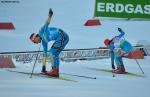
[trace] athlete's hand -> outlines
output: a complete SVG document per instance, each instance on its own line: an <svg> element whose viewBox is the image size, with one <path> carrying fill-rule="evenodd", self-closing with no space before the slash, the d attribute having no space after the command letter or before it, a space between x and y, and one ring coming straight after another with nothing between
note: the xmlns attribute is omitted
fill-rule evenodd
<svg viewBox="0 0 150 97"><path fill-rule="evenodd" d="M52 9L50 7L49 12L49 16L52 17L53 13Z"/></svg>
<svg viewBox="0 0 150 97"><path fill-rule="evenodd" d="M120 28L117 29L119 30L117 31L122 32L122 29Z"/></svg>

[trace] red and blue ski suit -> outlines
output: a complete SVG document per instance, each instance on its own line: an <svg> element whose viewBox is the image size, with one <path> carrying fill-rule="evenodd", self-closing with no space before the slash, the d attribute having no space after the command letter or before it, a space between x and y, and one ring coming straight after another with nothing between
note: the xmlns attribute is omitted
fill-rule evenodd
<svg viewBox="0 0 150 97"><path fill-rule="evenodd" d="M67 33L62 30L58 28L52 27L48 27L49 23L47 21L45 24L40 30L38 34L40 37L42 41L43 51L43 55L45 58L48 54L47 55L48 43L50 41L55 41L48 52L49 52L50 57L52 65L53 66L55 66L58 70L59 68L59 63L60 65L59 56L61 52L65 47L69 40L69 35L68 37Z"/></svg>
<svg viewBox="0 0 150 97"><path fill-rule="evenodd" d="M124 36L125 32L121 31L119 31L120 33L120 35L116 36L115 37L111 39L110 45L108 46L110 50L111 60L111 64L114 65L114 59L117 66L117 69L120 69L120 66L123 65L124 65L122 59L123 56L125 56L130 53L133 49L132 45L127 41L125 40L123 36ZM122 53L123 51L123 55Z"/></svg>

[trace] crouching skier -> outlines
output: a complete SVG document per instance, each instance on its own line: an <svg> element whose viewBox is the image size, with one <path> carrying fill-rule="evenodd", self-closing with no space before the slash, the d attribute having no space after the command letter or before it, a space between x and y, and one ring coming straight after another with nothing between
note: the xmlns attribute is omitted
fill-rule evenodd
<svg viewBox="0 0 150 97"><path fill-rule="evenodd" d="M125 40L123 36L124 36L125 32L120 28L118 28L118 30L120 33L120 35L116 36L110 40L108 39L104 40L104 44L110 49L111 62L112 66L112 72L118 74L122 74L126 73L124 65L122 58L125 56L127 56L131 51L132 53L133 48L131 44L127 41ZM114 59L117 66L117 69L115 69L114 63Z"/></svg>
<svg viewBox="0 0 150 97"><path fill-rule="evenodd" d="M42 74L43 74L55 77L59 77L59 65L60 63L59 56L61 52L65 47L67 44L69 40L69 38L67 34L67 33L62 30L58 28L52 27L48 27L49 23L50 24L53 13L53 12L50 8L49 11L48 19L44 25L40 30L38 34L33 33L32 35L31 33L30 39L32 42L37 44L42 42L43 50L43 55L42 62L43 66L42 67L42 72L41 70ZM50 59L52 68L50 71L46 71L46 61L47 57ZM55 41L52 45L49 51L47 51L48 47L48 42L50 42L51 41ZM48 52L50 53L47 53Z"/></svg>

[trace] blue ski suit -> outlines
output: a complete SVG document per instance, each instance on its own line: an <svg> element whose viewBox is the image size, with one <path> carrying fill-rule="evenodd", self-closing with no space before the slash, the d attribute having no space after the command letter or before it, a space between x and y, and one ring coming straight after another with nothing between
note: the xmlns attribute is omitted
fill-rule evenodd
<svg viewBox="0 0 150 97"><path fill-rule="evenodd" d="M40 37L42 41L43 51L43 56L45 57L49 54L52 66L55 66L58 70L59 68L59 63L60 63L59 59L59 55L61 52L65 47L69 40L69 35L68 37L67 33L62 30L58 28L52 27L48 27L49 24L50 23L46 22L43 27L42 26L38 34ZM48 43L50 41L55 41L48 52L49 52L47 55Z"/></svg>
<svg viewBox="0 0 150 97"><path fill-rule="evenodd" d="M120 69L120 66L123 65L124 65L122 59L123 56L125 56L129 54L133 49L132 45L127 41L125 40L123 36L125 35L125 32L121 31L120 30L120 35L116 36L113 38L112 39L109 46L108 46L110 50L111 60L111 64L114 64L114 59L117 66L117 69ZM124 53L124 55L122 56L121 53L121 49Z"/></svg>

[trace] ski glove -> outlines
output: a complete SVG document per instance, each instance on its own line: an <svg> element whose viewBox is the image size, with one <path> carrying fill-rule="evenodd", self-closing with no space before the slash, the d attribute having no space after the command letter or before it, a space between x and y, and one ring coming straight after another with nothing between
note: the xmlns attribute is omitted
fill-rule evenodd
<svg viewBox="0 0 150 97"><path fill-rule="evenodd" d="M53 14L53 12L51 8L49 10L49 16L51 17Z"/></svg>
<svg viewBox="0 0 150 97"><path fill-rule="evenodd" d="M119 30L117 31L122 32L122 29L120 28L117 29Z"/></svg>

